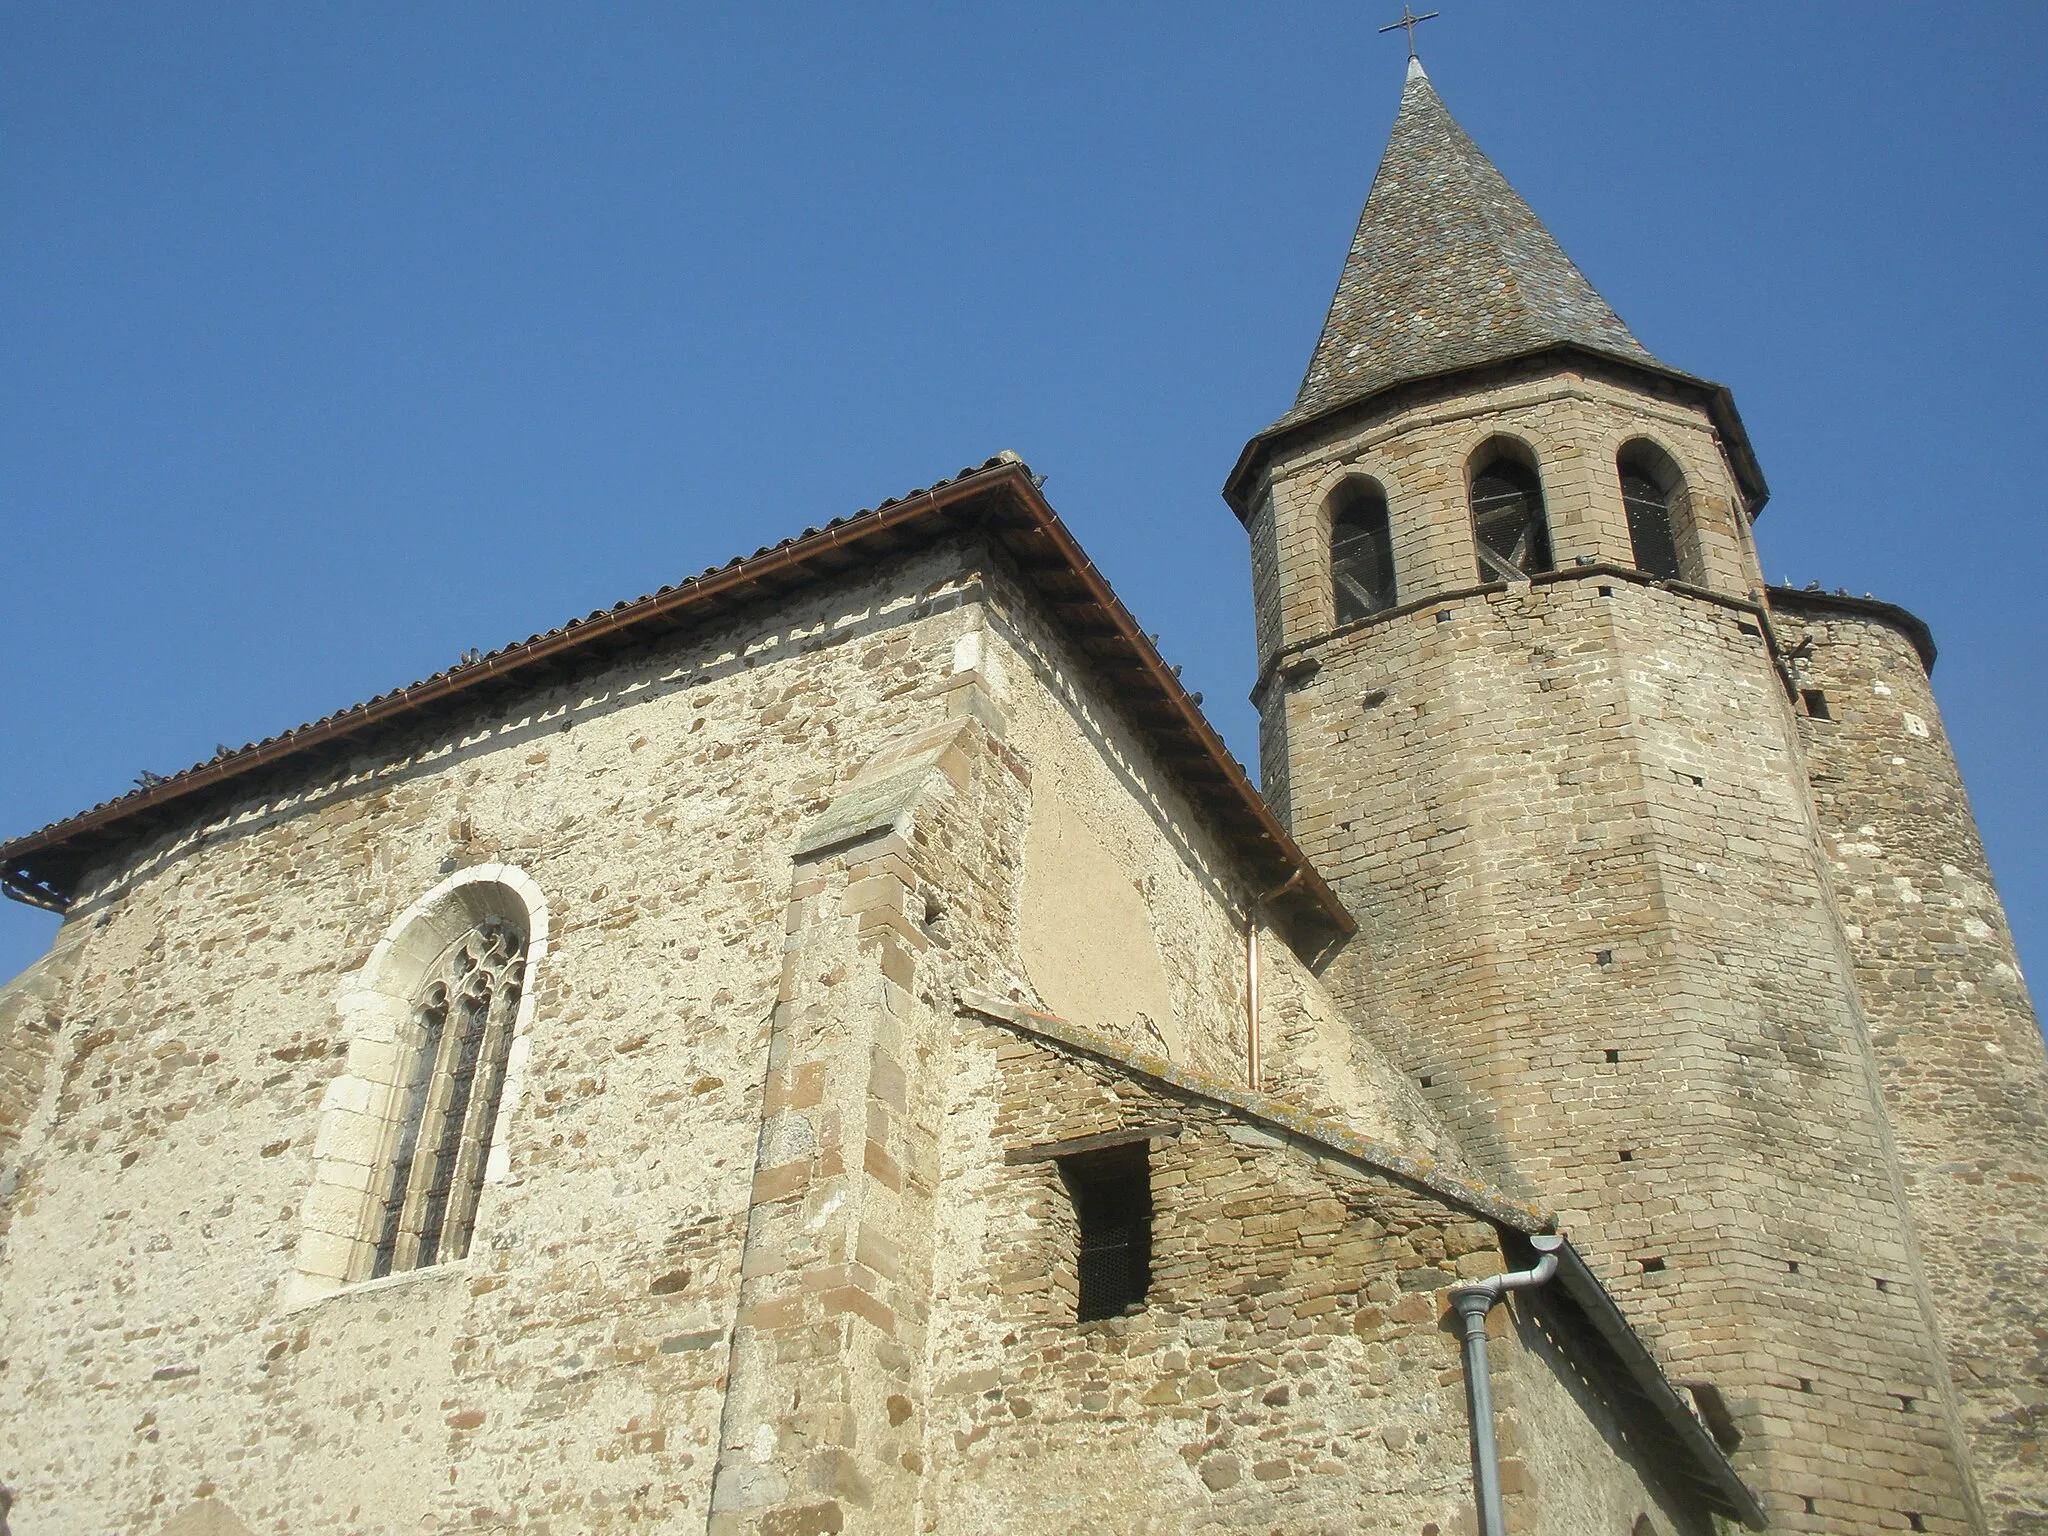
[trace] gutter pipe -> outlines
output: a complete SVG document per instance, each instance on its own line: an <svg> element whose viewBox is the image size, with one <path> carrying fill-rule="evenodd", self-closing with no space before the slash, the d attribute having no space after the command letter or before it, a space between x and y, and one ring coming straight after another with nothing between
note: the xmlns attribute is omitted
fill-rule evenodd
<svg viewBox="0 0 2048 1536"><path fill-rule="evenodd" d="M1478 1511L1480 1536L1506 1536L1488 1362L1485 1326L1489 1311L1510 1291L1533 1289L1545 1285L1556 1275L1564 1239L1555 1235L1532 1235L1528 1240L1542 1257L1532 1269L1497 1275L1476 1283L1452 1288L1449 1301L1462 1320L1463 1362L1467 1385L1475 1468L1475 1500Z"/></svg>
<svg viewBox="0 0 2048 1536"><path fill-rule="evenodd" d="M1259 935L1263 907L1289 892L1301 881L1304 870L1298 866L1286 881L1268 891L1249 897L1246 910L1247 1088L1254 1092L1263 1090L1260 985L1261 960Z"/></svg>
<svg viewBox="0 0 2048 1536"><path fill-rule="evenodd" d="M1247 1005L1247 1024L1246 1041L1247 1059L1246 1086L1251 1092L1261 1091L1261 1031L1260 972L1261 966L1259 936L1262 898L1254 897L1248 907L1246 933Z"/></svg>

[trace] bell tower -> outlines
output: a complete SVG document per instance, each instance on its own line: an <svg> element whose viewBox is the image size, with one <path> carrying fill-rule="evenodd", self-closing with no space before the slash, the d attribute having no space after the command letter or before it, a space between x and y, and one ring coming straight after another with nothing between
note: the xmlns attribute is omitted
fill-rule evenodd
<svg viewBox="0 0 2048 1536"><path fill-rule="evenodd" d="M1224 490L1252 540L1265 792L1362 926L1328 973L1357 1026L1392 1054L1507 1186L1548 1207L1684 1380L1782 1531L1985 1530L1805 766L1797 677L1774 632L1749 526L1768 492L1728 390L1662 363L1643 347L1451 115L1412 57L1396 120L1297 402L1246 447Z"/></svg>

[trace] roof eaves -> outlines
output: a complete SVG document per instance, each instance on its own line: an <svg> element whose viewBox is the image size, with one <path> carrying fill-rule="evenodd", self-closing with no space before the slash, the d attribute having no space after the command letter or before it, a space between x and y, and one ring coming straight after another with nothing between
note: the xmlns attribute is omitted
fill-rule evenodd
<svg viewBox="0 0 2048 1536"><path fill-rule="evenodd" d="M1300 414L1291 411L1248 441L1224 483L1223 497L1242 523L1250 521L1258 474L1276 448L1302 440L1340 416L1378 405L1403 392L1526 365L1541 359L1573 357L1596 366L1606 366L1655 378L1693 393L1706 407L1727 452L1753 522L1771 494L1730 390L1722 385L1650 359L1595 348L1576 341L1560 340L1502 357L1447 370L1399 377Z"/></svg>
<svg viewBox="0 0 2048 1536"><path fill-rule="evenodd" d="M557 667L667 634L784 587L770 583L825 579L859 561L886 557L904 547L903 539L975 524L986 526L999 541L1032 541L1034 560L1050 553L1055 569L1081 588L1085 606L1107 621L1095 636L1125 663L1104 674L1123 705L1143 705L1134 723L1243 856L1257 880L1284 891L1287 912L1328 936L1348 937L1357 925L1277 819L1169 666L1041 494L1027 464L1006 453L931 486L705 571L688 581L618 605L202 764L0 846L0 886L9 897L61 911L71 903L79 874L115 842L152 834L173 819L187 819L273 770L311 760L322 751L355 749L368 733L404 727L497 688L544 681ZM1069 628L1074 596L1039 590Z"/></svg>
<svg viewBox="0 0 2048 1536"><path fill-rule="evenodd" d="M1842 613L1877 619L1901 631L1914 647L1925 669L1931 676L1938 653L1930 625L1902 606L1868 596L1856 597L1845 591L1830 592L1814 588L1772 586L1765 589L1769 607L1825 613Z"/></svg>
<svg viewBox="0 0 2048 1536"><path fill-rule="evenodd" d="M374 728L429 712L482 685L515 680L566 655L717 600L862 536L867 537L979 492L1014 462L998 458L932 486L754 552L637 599L624 601L428 677L193 766L0 846L0 874L13 896L23 860L84 836L105 834L140 817L158 819L254 773Z"/></svg>

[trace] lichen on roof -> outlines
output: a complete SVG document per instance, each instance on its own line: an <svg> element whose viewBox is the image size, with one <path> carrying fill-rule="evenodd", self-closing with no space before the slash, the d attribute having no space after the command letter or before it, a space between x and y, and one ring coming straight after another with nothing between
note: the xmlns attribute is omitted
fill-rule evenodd
<svg viewBox="0 0 2048 1536"><path fill-rule="evenodd" d="M1411 65L1395 124L1371 189L1322 332L1294 406L1276 425L1285 427L1397 383L1515 357L1557 344L1574 344L1639 363L1659 366L1565 253L1533 211L1452 117L1419 65Z"/></svg>

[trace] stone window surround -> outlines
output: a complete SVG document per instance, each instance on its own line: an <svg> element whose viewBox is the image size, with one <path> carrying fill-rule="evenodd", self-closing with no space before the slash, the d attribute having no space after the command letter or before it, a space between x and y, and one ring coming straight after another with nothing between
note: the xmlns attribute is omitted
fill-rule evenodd
<svg viewBox="0 0 2048 1536"><path fill-rule="evenodd" d="M1696 522L1691 479L1674 450L1650 433L1639 432L1631 434L1615 451L1613 459L1616 483L1631 466L1654 482L1664 494L1680 568L1679 581L1704 586L1704 561Z"/></svg>
<svg viewBox="0 0 2048 1536"><path fill-rule="evenodd" d="M284 1290L286 1307L447 1270L449 1265L436 1265L374 1280L351 1280L364 1244L373 1243L373 1192L392 1117L398 1111L396 1086L405 1063L401 1040L421 981L441 955L479 921L495 916L515 923L527 933L527 948L504 1085L483 1176L484 1190L510 1179L509 1128L524 1088L537 995L536 976L548 946L548 905L538 885L516 865L488 863L455 872L417 900L390 924L363 967L340 988L334 1001L348 1044L347 1064L323 1097L315 1145L313 1182L304 1204L297 1260ZM488 1200L479 1205L478 1231L488 1220Z"/></svg>
<svg viewBox="0 0 2048 1536"><path fill-rule="evenodd" d="M1552 517L1553 489L1568 494L1585 487L1554 484L1562 468L1556 461L1569 445L1575 458L1581 447L1592 462L1606 459L1615 506L1621 506L1620 470L1631 457L1655 464L1657 481L1666 487L1681 566L1680 583L1720 591L1708 577L1695 505L1695 477L1672 436L1646 421L1579 441L1552 440L1505 419L1516 407L1567 400L1606 404L1596 395L1567 390L1469 412L1448 412L1422 421L1422 427L1475 417L1474 428L1450 455L1460 462L1466 520L1464 543L1476 560L1477 536L1470 523L1470 491L1475 468L1501 447L1536 476L1543 499L1543 518L1557 567L1590 564L1583 552L1567 562L1557 549ZM1321 591L1320 625L1312 639L1337 628L1331 584L1331 546L1334 505L1348 482L1361 482L1385 498L1396 547L1414 532L1417 491L1404 481L1399 466L1369 451L1399 438L1411 423L1345 446L1354 455L1326 465L1303 494L1303 504L1311 509L1309 527L1313 564L1308 577ZM1746 556L1755 559L1746 517L1734 518ZM1633 570L1633 561L1610 549L1599 557L1600 563ZM1397 597L1395 607L1463 592L1462 586L1444 594L1433 590L1416 599Z"/></svg>
<svg viewBox="0 0 2048 1536"><path fill-rule="evenodd" d="M1487 569L1478 525L1479 509L1476 497L1478 479L1496 464L1507 463L1522 469L1535 482L1537 497L1534 525L1542 535L1547 560L1533 572L1523 572L1511 579L1520 580L1558 568L1558 541L1552 511L1556 491L1553 467L1547 462L1548 456L1522 433L1501 425L1466 450L1461 470L1468 533L1478 579L1483 582L1501 579L1498 574Z"/></svg>
<svg viewBox="0 0 2048 1536"><path fill-rule="evenodd" d="M1339 503L1347 497L1376 498L1386 515L1387 560L1391 582L1388 594L1390 601L1372 612L1382 612L1400 603L1401 568L1393 547L1394 530L1393 501L1380 477L1349 465L1316 489L1316 538L1322 561L1322 582L1330 601L1329 623L1333 627L1339 623L1337 612L1335 544Z"/></svg>

